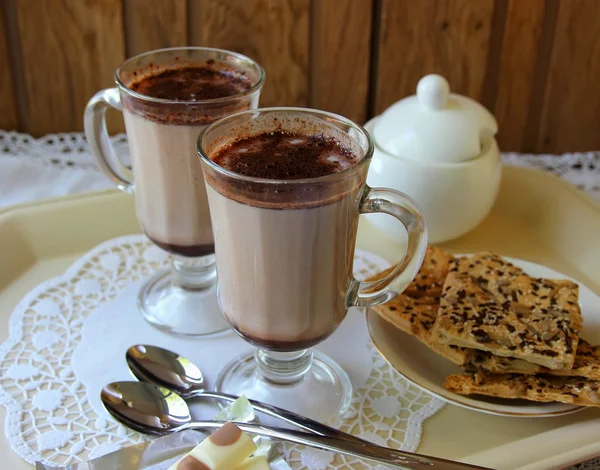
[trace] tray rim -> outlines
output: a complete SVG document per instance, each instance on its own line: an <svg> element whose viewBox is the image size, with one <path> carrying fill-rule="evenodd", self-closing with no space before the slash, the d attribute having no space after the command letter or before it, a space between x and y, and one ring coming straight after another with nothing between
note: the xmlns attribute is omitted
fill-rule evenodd
<svg viewBox="0 0 600 470"><path fill-rule="evenodd" d="M578 196L587 202L594 208L600 212L600 202L596 200L575 185L552 173L535 168L512 165L503 163L502 167L504 171L508 170L509 172L515 170L518 172L527 172L533 174L535 174L553 181L561 185L567 189L572 193Z"/></svg>
<svg viewBox="0 0 600 470"><path fill-rule="evenodd" d="M123 192L115 188L110 188L81 193L79 193L62 196L38 199L39 200L26 201L0 208L0 220L2 220L5 216L27 211L29 209L41 208L46 206L61 205L70 201L79 200L100 198L113 195L119 195ZM123 193L124 197L127 194Z"/></svg>

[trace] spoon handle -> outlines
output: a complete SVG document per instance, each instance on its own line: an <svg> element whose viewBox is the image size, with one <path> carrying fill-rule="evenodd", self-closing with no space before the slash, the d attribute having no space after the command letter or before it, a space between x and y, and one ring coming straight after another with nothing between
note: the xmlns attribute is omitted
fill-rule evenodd
<svg viewBox="0 0 600 470"><path fill-rule="evenodd" d="M291 425L303 430L317 435L360 442L364 444L366 441L334 428L323 424L317 421L297 414L278 407L274 406L250 399L248 400L255 410L270 416L281 420ZM238 399L239 397L232 395L217 392L203 391L199 396L210 398L219 399L232 402Z"/></svg>
<svg viewBox="0 0 600 470"><path fill-rule="evenodd" d="M305 433L304 432L254 424L234 422L243 431L262 436L278 439L334 452L350 456L362 458L387 465L392 465L397 468L408 468L416 470L444 470L473 469L486 470L485 468L439 458L426 456L379 446L365 441L355 441ZM188 429L196 429L217 428L222 426L225 422L205 421L197 421L184 424L179 430Z"/></svg>

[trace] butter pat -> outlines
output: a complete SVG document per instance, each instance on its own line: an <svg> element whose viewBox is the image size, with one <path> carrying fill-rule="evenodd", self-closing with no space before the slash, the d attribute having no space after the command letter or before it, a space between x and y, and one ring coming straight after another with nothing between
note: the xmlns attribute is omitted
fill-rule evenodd
<svg viewBox="0 0 600 470"><path fill-rule="evenodd" d="M259 456L255 456L247 458L247 459L235 468L235 470L270 470L270 467L268 461L265 456L261 455Z"/></svg>
<svg viewBox="0 0 600 470"><path fill-rule="evenodd" d="M215 468L214 464L206 459L204 461L200 461L193 457L188 454L174 465L168 470L211 470Z"/></svg>
<svg viewBox="0 0 600 470"><path fill-rule="evenodd" d="M183 458L173 465L169 470L229 470L234 469L255 451L257 447L251 438L232 423L227 423L199 444Z"/></svg>

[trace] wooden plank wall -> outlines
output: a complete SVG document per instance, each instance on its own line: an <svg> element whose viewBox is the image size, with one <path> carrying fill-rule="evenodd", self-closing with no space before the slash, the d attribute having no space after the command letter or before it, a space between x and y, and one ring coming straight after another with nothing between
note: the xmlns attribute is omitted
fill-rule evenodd
<svg viewBox="0 0 600 470"><path fill-rule="evenodd" d="M284 105L309 106L334 111L361 122L378 113L397 100L414 92L419 77L434 72L447 76L453 90L483 102L498 117L502 150L557 153L600 149L600 38L600 0L0 0L0 128L17 130L39 136L47 133L82 130L82 111L91 94L112 84L114 70L123 59L150 49L186 45L202 45L232 49L256 58L268 71L261 106ZM114 132L122 129L119 119L110 125Z"/></svg>

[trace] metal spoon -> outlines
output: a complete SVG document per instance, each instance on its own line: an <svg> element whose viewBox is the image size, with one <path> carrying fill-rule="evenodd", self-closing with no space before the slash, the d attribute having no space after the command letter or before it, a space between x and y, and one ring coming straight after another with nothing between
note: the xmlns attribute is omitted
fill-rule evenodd
<svg viewBox="0 0 600 470"><path fill-rule="evenodd" d="M220 427L225 423L213 421L193 421L186 403L179 395L163 387L143 382L114 382L102 388L101 399L108 412L123 424L139 432L160 435L191 429L207 429ZM279 439L370 460L399 468L409 467L413 469L423 470L440 469L450 470L470 468L475 470L483 468L437 458L384 448L367 442L359 442L305 433L298 431L245 423L235 423L243 431L262 436Z"/></svg>
<svg viewBox="0 0 600 470"><path fill-rule="evenodd" d="M237 396L214 392L206 390L203 376L199 368L188 359L164 348L147 345L136 345L129 348L126 353L126 361L132 373L138 380L162 386L175 392L185 399L194 398L209 398L232 402L236 400ZM320 435L355 441L363 443L368 442L311 419L283 409L254 400L249 400L255 410L276 418L305 431Z"/></svg>

